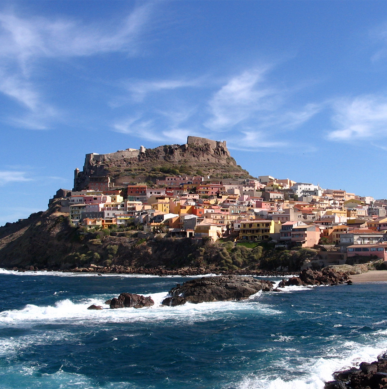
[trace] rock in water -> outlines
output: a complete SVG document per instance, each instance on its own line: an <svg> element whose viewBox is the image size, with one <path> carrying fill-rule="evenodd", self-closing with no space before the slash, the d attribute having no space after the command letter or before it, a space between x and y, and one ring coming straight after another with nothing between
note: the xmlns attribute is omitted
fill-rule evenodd
<svg viewBox="0 0 387 389"><path fill-rule="evenodd" d="M348 370L336 372L333 374L335 381L330 381L325 383L324 389L378 389L387 388L387 356L385 352L384 354L378 356L378 360L371 363L363 362L360 365L360 369L354 367Z"/></svg>
<svg viewBox="0 0 387 389"><path fill-rule="evenodd" d="M91 310L102 310L103 308L102 306L96 305L94 305L94 304L90 306L86 309Z"/></svg>
<svg viewBox="0 0 387 389"><path fill-rule="evenodd" d="M119 297L117 298L113 298L110 302L110 307L111 309L131 307L136 308L140 308L152 306L154 305L154 302L151 297L145 297L141 295L126 293L121 293Z"/></svg>
<svg viewBox="0 0 387 389"><path fill-rule="evenodd" d="M185 302L198 303L205 302L222 301L239 300L246 299L250 296L262 290L269 291L273 289L273 285L271 281L258 280L252 277L247 277L231 275L229 276L205 277L189 281L170 290L169 297L162 301L162 305L172 306L185 304Z"/></svg>
<svg viewBox="0 0 387 389"><path fill-rule="evenodd" d="M163 300L162 304L165 305L169 306L173 306L182 305L186 303L186 299L185 298L180 296L175 296L177 297L169 297Z"/></svg>
<svg viewBox="0 0 387 389"><path fill-rule="evenodd" d="M325 268L320 271L314 271L310 269L304 270L300 273L299 277L292 277L286 281L282 280L278 286L280 288L287 286L306 286L313 285L311 286L328 285L336 285L346 283L349 285L352 284L347 273L338 272L331 268Z"/></svg>

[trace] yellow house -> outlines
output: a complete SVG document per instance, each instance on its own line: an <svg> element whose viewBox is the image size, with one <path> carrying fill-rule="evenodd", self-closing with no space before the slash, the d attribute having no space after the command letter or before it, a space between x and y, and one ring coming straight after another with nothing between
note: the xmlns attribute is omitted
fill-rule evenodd
<svg viewBox="0 0 387 389"><path fill-rule="evenodd" d="M170 207L169 200L158 200L158 201L154 203L151 205L154 210L164 213L170 213Z"/></svg>
<svg viewBox="0 0 387 389"><path fill-rule="evenodd" d="M357 209L349 209L348 207L347 212L347 217L350 218L357 218L358 214L357 213Z"/></svg>
<svg viewBox="0 0 387 389"><path fill-rule="evenodd" d="M240 239L247 240L259 240L257 241L265 240L269 240L270 234L279 233L281 229L281 221L276 222L272 220L263 220L265 219L260 220L254 219L256 220L245 220L241 221L240 233L239 235Z"/></svg>
<svg viewBox="0 0 387 389"><path fill-rule="evenodd" d="M123 196L119 195L110 195L111 201L113 203L122 203L124 200Z"/></svg>
<svg viewBox="0 0 387 389"><path fill-rule="evenodd" d="M385 231L387 228L387 218L379 218L379 219L367 221L367 226L371 229L375 230L376 231Z"/></svg>
<svg viewBox="0 0 387 389"><path fill-rule="evenodd" d="M183 214L192 214L194 207L193 205L181 205L181 203L180 201L170 200L169 203L169 212L176 214L182 215Z"/></svg>
<svg viewBox="0 0 387 389"><path fill-rule="evenodd" d="M334 215L343 217L347 217L347 210L331 209L326 211L325 215Z"/></svg>

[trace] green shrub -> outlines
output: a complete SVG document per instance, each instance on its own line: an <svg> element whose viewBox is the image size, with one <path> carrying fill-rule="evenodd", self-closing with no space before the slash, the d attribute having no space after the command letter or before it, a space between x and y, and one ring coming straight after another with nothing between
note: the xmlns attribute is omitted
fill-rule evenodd
<svg viewBox="0 0 387 389"><path fill-rule="evenodd" d="M119 247L117 246L119 245L108 245L107 248L108 254L115 256L117 253Z"/></svg>

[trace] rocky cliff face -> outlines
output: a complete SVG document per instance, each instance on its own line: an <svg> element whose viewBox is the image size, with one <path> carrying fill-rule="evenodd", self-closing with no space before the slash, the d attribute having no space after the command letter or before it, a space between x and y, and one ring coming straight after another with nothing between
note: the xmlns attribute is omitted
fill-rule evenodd
<svg viewBox="0 0 387 389"><path fill-rule="evenodd" d="M166 145L151 149L146 149L142 146L138 149L127 149L108 154L87 154L85 160L83 171L75 171L74 186L75 191L87 188L90 180L99 177L109 177L111 182L116 186L146 181L155 182L157 178L161 178L166 175L199 175L223 178L246 178L250 177L249 173L241 168L231 156L227 148L226 143L207 139L189 136L185 145Z"/></svg>

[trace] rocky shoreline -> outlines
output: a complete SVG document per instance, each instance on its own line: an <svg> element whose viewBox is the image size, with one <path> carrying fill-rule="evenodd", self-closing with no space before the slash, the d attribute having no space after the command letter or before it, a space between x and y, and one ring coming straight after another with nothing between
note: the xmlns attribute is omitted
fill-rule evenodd
<svg viewBox="0 0 387 389"><path fill-rule="evenodd" d="M265 292L273 291L280 292L283 287L290 285L304 286L335 285L345 283L352 284L346 273L336 272L332 269L327 269L320 272L319 271L305 270L300 273L299 277L292 277L288 280L283 279L275 290L273 281L267 280L261 280L248 275L220 275L203 277L184 282L182 285L178 284L170 290L167 297L162 301L162 305L169 306L173 306L182 305L188 302L196 304L204 302L223 301L237 301L246 299L260 291ZM111 309L132 307L137 308L148 307L154 305L152 298L130 293L121 293L118 298L114 298L105 302ZM92 305L87 309L102 309L101 306Z"/></svg>
<svg viewBox="0 0 387 389"><path fill-rule="evenodd" d="M287 280L282 280L278 286L278 288L282 288L286 286L315 286L328 285L332 286L346 283L350 285L352 282L349 278L348 273L336 271L331 268L325 268L320 271L307 270L303 270L298 277L292 277Z"/></svg>
<svg viewBox="0 0 387 389"><path fill-rule="evenodd" d="M378 356L377 361L370 363L364 362L360 363L359 368L354 367L347 370L335 372L333 375L335 381L330 381L325 384L324 389L378 389L387 388L387 352L386 352Z"/></svg>
<svg viewBox="0 0 387 389"><path fill-rule="evenodd" d="M21 272L31 271L38 272L51 272L74 273L94 273L103 275L104 274L121 274L142 275L165 276L193 276L213 274L218 275L241 275L269 277L280 277L293 276L295 272L284 272L246 269L230 270L225 271L215 268L183 268L171 270L172 269L150 268L134 268L122 266L103 267L101 266L92 265L89 267L68 269L64 270L53 268L38 268L33 266L5 268L7 270Z"/></svg>

